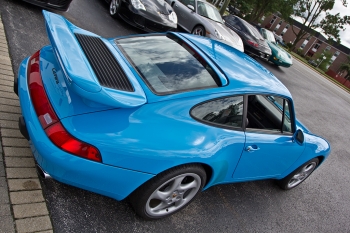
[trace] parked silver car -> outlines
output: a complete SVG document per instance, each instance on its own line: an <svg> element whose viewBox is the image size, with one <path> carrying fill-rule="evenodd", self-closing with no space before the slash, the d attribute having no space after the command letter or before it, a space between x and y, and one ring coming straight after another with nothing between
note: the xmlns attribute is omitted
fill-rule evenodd
<svg viewBox="0 0 350 233"><path fill-rule="evenodd" d="M224 22L219 12L216 7L210 4L205 1L199 0L166 0L173 8L178 18L178 25L186 31L193 34L204 36L220 41L233 47L243 52L244 52L244 48L243 43L240 37L232 30L225 26Z"/></svg>

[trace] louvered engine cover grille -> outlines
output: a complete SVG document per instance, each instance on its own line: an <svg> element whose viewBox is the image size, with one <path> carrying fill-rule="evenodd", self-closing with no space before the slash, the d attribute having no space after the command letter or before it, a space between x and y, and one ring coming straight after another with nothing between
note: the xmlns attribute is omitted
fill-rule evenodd
<svg viewBox="0 0 350 233"><path fill-rule="evenodd" d="M86 56L98 79L99 83L103 86L110 88L124 91L133 92L134 89L126 75L119 64L116 59L108 48L101 39L97 37L84 35L75 33L75 35L79 42Z"/></svg>

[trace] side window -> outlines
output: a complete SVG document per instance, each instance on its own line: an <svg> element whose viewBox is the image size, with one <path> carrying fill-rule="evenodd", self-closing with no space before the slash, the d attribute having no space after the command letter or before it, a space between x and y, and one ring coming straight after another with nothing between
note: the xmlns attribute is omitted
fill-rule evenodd
<svg viewBox="0 0 350 233"><path fill-rule="evenodd" d="M195 107L191 110L191 114L195 119L206 122L226 126L238 127L242 127L243 107L243 96L233 96L219 99L211 100L213 101L206 102Z"/></svg>
<svg viewBox="0 0 350 233"><path fill-rule="evenodd" d="M290 116L290 105L286 99L280 97L267 95L250 95L248 98L248 109L247 113L248 123L247 128L269 130L277 132L288 132L292 133L292 126Z"/></svg>
<svg viewBox="0 0 350 233"><path fill-rule="evenodd" d="M194 0L178 0L187 7L189 5L193 5L191 6L195 7L195 3Z"/></svg>

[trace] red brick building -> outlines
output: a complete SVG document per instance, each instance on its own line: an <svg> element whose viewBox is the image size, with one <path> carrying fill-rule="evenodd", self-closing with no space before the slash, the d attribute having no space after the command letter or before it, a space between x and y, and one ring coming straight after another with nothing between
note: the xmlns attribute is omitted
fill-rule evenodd
<svg viewBox="0 0 350 233"><path fill-rule="evenodd" d="M320 33L311 29L305 37L307 37L298 42L295 49L302 49L302 53L312 58L316 53L321 53L325 51L329 51L332 55L331 62L326 73L338 81L342 83L350 88L350 82L344 78L347 74L347 72L340 72L339 69L341 64L347 62L350 55L350 49L343 45L334 43L332 44L328 43L326 38ZM278 35L282 36L285 43L293 43L296 37L292 30L292 26L276 15L272 15L263 19L261 26L275 32ZM295 32L298 33L302 25L299 21L294 21L293 26Z"/></svg>

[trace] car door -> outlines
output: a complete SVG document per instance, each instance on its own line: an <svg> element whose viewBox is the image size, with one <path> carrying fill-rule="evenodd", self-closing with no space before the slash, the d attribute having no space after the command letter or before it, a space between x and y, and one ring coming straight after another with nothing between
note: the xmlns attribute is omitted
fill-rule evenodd
<svg viewBox="0 0 350 233"><path fill-rule="evenodd" d="M215 167L219 172L215 174L213 179L210 182L216 183L231 182L233 173L241 156L245 143L245 134L243 130L243 95L238 96L228 96L210 100L193 107L191 111L191 116L198 121L208 125L205 131L207 136L206 138L212 138L205 145L206 148L212 148L213 154L211 157L211 165Z"/></svg>
<svg viewBox="0 0 350 233"><path fill-rule="evenodd" d="M189 5L193 6L194 9L196 9L196 7L195 0L178 0L180 1L175 1L174 5L172 6L174 10L177 15L178 19L178 25L179 25L184 29L189 32L191 32L195 24L194 25L195 13L187 6Z"/></svg>
<svg viewBox="0 0 350 233"><path fill-rule="evenodd" d="M293 118L292 106L290 101L281 97L276 96L256 95L250 95L247 99L247 126L245 131L246 135L246 142L239 162L233 176L234 181L257 180L255 179L273 178L281 174L286 170L297 160L304 150L304 145L297 144L293 139L293 133L295 129Z"/></svg>

